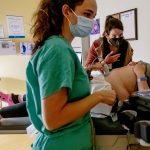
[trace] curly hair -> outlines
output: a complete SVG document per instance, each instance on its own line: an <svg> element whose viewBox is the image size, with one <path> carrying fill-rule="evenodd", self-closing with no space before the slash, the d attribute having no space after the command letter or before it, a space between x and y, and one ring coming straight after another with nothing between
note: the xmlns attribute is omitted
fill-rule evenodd
<svg viewBox="0 0 150 150"><path fill-rule="evenodd" d="M121 20L118 19L113 17L110 15L111 16L107 16L105 23L105 30L104 31L109 35L111 30L115 28L117 28L121 30L123 30L123 25L121 21Z"/></svg>
<svg viewBox="0 0 150 150"><path fill-rule="evenodd" d="M62 6L65 4L67 4L73 11L77 5L81 5L84 1L85 0L41 0L41 1L37 9L37 10L33 16L33 21L34 21L33 25L31 29L31 33L33 37L33 41L35 45L32 54L34 54L37 50L38 48L42 46L44 42L48 37L54 35L58 35L62 33L61 29L63 22L63 17L64 19L62 12Z"/></svg>

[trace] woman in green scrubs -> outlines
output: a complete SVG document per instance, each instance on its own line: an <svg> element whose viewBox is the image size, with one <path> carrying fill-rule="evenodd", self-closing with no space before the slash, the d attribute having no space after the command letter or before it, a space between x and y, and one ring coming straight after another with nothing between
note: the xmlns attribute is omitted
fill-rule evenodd
<svg viewBox="0 0 150 150"><path fill-rule="evenodd" d="M41 0L40 4L34 17L34 24L32 28L33 38L35 45L32 57L29 62L26 70L27 78L27 109L32 123L39 132L32 146L33 150L93 150L93 135L89 112L92 107L101 102L104 102L110 105L113 105L116 95L114 91L100 91L90 95L90 88L87 75L71 45L71 42L75 36L82 37L87 36L91 31L93 23L93 18L95 17L97 9L96 0Z"/></svg>

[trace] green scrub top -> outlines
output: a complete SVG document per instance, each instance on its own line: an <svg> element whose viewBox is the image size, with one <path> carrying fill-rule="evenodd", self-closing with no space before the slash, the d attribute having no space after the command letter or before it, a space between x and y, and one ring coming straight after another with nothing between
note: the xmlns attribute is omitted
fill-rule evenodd
<svg viewBox="0 0 150 150"><path fill-rule="evenodd" d="M39 132L36 139L33 144L32 149L35 150L92 150L92 136L93 134L91 128L90 115L91 114L87 113L82 117L77 120L62 127L56 130L52 131L48 131L45 127L43 123L42 117L41 102L44 98L53 94L58 91L63 87L68 88L68 104L79 100L89 95L90 95L90 87L87 75L80 62L70 43L61 36L52 36L47 39L42 47L38 49L38 51L33 55L28 64L26 72L27 76L27 108L31 121L35 127Z"/></svg>

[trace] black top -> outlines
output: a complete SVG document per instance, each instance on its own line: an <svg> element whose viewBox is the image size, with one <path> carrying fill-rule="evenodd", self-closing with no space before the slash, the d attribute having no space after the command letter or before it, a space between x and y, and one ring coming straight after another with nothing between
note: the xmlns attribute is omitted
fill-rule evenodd
<svg viewBox="0 0 150 150"><path fill-rule="evenodd" d="M119 61L114 62L112 65L112 69L122 67L124 66L125 59L126 57L126 53L128 49L128 43L124 38L123 40L119 46L118 52L120 55ZM110 49L109 44L106 37L103 37L103 44L104 46L102 55L103 59L110 53Z"/></svg>

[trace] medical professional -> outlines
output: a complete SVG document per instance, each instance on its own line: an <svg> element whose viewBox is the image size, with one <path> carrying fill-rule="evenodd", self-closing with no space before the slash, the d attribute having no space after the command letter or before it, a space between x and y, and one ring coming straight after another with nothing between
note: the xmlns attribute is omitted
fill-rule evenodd
<svg viewBox="0 0 150 150"><path fill-rule="evenodd" d="M101 65L106 64L108 64L110 70L116 68L122 67L127 65L128 64L132 61L133 50L131 47L130 43L126 40L124 39L123 34L124 29L123 26L122 22L118 19L115 18L111 16L109 16L106 18L103 36L94 41L91 47L89 48L87 57L86 62L86 68L90 69L97 69L101 68ZM98 63L101 62L102 62L102 64Z"/></svg>
<svg viewBox="0 0 150 150"><path fill-rule="evenodd" d="M26 70L27 80L27 109L32 123L39 132L32 146L33 150L93 150L93 134L91 121L89 112L92 107L101 102L104 102L110 105L113 105L115 101L116 95L113 90L99 91L90 95L90 89L88 77L81 64L71 45L71 42L75 36L82 37L87 36L91 31L93 23L93 19L96 15L97 7L96 0L41 0L38 9L34 16L34 24L32 28L33 38L35 45L32 57L29 62Z"/></svg>

